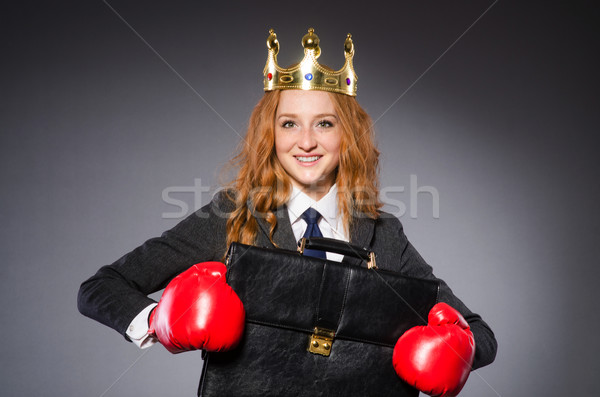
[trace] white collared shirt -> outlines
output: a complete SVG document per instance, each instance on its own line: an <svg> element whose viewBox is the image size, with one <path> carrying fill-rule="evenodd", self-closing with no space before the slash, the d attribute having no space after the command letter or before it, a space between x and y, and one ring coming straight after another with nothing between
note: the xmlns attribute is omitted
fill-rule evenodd
<svg viewBox="0 0 600 397"><path fill-rule="evenodd" d="M349 241L345 228L337 207L337 186L335 183L330 189L328 193L318 201L314 200L297 188L293 187L290 199L287 204L288 213L294 236L297 242L303 236L307 228L307 224L301 217L305 210L311 207L318 211L322 216L318 223L319 228L324 237L332 238L345 241ZM341 262L343 255L327 252L327 259Z"/></svg>

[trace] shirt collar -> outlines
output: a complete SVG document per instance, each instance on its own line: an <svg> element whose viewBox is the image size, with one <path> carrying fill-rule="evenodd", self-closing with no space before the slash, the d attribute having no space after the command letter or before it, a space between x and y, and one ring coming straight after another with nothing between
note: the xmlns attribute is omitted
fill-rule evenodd
<svg viewBox="0 0 600 397"><path fill-rule="evenodd" d="M330 189L327 194L318 201L311 198L296 187L292 185L292 191L290 199L287 204L290 215L290 222L293 224L299 220L303 212L312 207L318 211L333 229L337 228L338 223L337 216L337 186L335 183Z"/></svg>

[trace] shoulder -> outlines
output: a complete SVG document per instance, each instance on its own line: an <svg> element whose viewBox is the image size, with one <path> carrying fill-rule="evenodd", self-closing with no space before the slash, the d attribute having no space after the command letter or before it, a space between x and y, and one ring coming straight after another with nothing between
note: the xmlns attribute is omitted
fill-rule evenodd
<svg viewBox="0 0 600 397"><path fill-rule="evenodd" d="M378 216L375 220L375 227L381 231L394 232L394 234L400 233L403 234L403 226L400 220L395 216L389 213L383 211L379 211Z"/></svg>
<svg viewBox="0 0 600 397"><path fill-rule="evenodd" d="M226 228L227 221L235 209L234 195L228 190L221 190L216 193L208 204L206 204L184 219L172 229L165 233L193 234L191 235L201 234L207 238L207 230L212 230L217 234Z"/></svg>
<svg viewBox="0 0 600 397"><path fill-rule="evenodd" d="M233 189L222 189L215 194L209 204L203 208L211 211L225 214L229 214L236 209L236 205L235 201L236 197L236 191Z"/></svg>

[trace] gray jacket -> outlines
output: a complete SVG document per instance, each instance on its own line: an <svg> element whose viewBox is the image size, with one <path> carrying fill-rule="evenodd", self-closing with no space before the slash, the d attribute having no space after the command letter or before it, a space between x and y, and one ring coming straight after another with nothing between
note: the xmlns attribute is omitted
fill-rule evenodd
<svg viewBox="0 0 600 397"><path fill-rule="evenodd" d="M114 329L127 339L126 330L131 321L146 307L155 302L146 295L162 290L173 278L194 264L206 261L221 261L226 251L226 227L227 217L234 207L222 192L213 201L185 219L173 228L163 233L161 237L151 239L110 265L105 266L81 285L78 296L78 307L81 313ZM350 230L350 243L375 251L379 268L395 271L407 276L438 280L434 275L431 268L409 242L398 218L381 211L379 218L356 217ZM469 323L475 338L476 352L473 370L493 362L496 354L497 344L493 332L480 316L470 311L452 292L445 282L441 281L440 300L457 309ZM297 245L292 230L286 206L276 210L277 224L273 237L274 242L281 248L295 250ZM256 246L274 247L269 238L269 224L258 214L254 214L259 225ZM344 262L353 262L357 259L345 257Z"/></svg>

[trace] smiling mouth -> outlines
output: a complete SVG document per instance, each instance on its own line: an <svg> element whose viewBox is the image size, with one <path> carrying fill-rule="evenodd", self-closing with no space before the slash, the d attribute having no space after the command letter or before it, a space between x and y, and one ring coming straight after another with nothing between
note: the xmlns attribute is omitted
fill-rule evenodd
<svg viewBox="0 0 600 397"><path fill-rule="evenodd" d="M317 155L313 155L315 156L294 156L299 162L303 163L307 163L314 162L320 159L323 156Z"/></svg>

